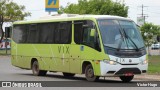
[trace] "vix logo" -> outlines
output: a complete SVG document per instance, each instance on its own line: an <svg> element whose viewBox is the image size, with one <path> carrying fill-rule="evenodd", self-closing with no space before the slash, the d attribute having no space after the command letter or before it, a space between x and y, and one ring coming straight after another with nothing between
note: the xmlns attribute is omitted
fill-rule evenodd
<svg viewBox="0 0 160 90"><path fill-rule="evenodd" d="M45 5L46 3L45 7L46 6L45 10L49 12L56 11L59 9L59 0L44 0L46 1Z"/></svg>
<svg viewBox="0 0 160 90"><path fill-rule="evenodd" d="M51 3L54 2L54 6L56 4L57 0L49 0L48 2L48 6L49 5L53 4Z"/></svg>

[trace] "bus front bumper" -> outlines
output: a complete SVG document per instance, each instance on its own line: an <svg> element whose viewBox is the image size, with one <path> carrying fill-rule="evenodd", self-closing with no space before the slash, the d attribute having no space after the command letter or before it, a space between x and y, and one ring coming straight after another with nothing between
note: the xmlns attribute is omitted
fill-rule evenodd
<svg viewBox="0 0 160 90"><path fill-rule="evenodd" d="M131 65L122 65L120 64L112 65L108 63L106 63L102 61L100 63L100 67L101 75L99 76L123 76L130 75L143 74L147 72L148 64L147 62L147 64L143 64Z"/></svg>

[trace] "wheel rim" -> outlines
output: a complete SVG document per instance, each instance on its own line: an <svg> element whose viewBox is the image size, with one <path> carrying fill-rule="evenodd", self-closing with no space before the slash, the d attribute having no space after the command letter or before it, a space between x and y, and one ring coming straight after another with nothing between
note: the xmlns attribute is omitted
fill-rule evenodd
<svg viewBox="0 0 160 90"><path fill-rule="evenodd" d="M87 73L87 77L92 78L94 76L93 69L89 68L91 69L88 69Z"/></svg>
<svg viewBox="0 0 160 90"><path fill-rule="evenodd" d="M33 67L33 73L36 74L39 72L39 68L37 64L34 64Z"/></svg>

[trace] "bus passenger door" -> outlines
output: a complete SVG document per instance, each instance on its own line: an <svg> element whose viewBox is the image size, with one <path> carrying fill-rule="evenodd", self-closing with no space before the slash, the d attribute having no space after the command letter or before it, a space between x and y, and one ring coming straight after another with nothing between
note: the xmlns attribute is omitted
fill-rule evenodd
<svg viewBox="0 0 160 90"><path fill-rule="evenodd" d="M99 60L100 52L99 54L100 49L100 45L98 36L98 32L96 28L96 26L94 22L90 20L86 20L88 21L84 21L83 26L82 38L80 50L81 58L83 64L83 61L86 61L92 63L92 66L94 70L95 75L97 73L96 68L98 68L99 65L95 65L95 62L93 61Z"/></svg>
<svg viewBox="0 0 160 90"><path fill-rule="evenodd" d="M81 44L80 46L81 42L82 36L83 27L82 29L82 22L80 21L74 21L74 24L72 24L72 28L74 33L72 33L72 43L71 47L70 60L70 65L69 69L70 67L70 72L73 73L81 73L81 61L80 48Z"/></svg>
<svg viewBox="0 0 160 90"><path fill-rule="evenodd" d="M80 53L80 48L79 50L80 45L78 45L74 44L76 45L71 45L71 49L70 60L70 72L73 73L82 73L80 72L81 68L79 67L81 67L80 64L81 59L80 56L81 58Z"/></svg>

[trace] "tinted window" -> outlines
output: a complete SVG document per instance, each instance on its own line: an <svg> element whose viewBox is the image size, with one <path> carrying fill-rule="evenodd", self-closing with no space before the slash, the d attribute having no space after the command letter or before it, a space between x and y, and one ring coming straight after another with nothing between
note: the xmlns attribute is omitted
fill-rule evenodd
<svg viewBox="0 0 160 90"><path fill-rule="evenodd" d="M71 22L60 22L62 23L58 23L58 27L55 33L55 43L66 44L72 43L71 42L71 37L72 33L71 35L72 30L71 26L72 26Z"/></svg>
<svg viewBox="0 0 160 90"><path fill-rule="evenodd" d="M29 43L38 43L39 41L39 31L36 24L32 24L34 25L28 25L28 29L29 31L27 41Z"/></svg>
<svg viewBox="0 0 160 90"><path fill-rule="evenodd" d="M18 43L25 43L27 39L27 32L28 34L26 27L26 25L16 25L15 27L14 25L13 34L13 40Z"/></svg>
<svg viewBox="0 0 160 90"><path fill-rule="evenodd" d="M86 21L75 21L74 24L74 40L76 44L82 44L93 48L99 51L100 51L100 45L97 31L96 30L96 26L94 22L89 20L84 20ZM91 36L91 30L95 30L95 35L93 36Z"/></svg>
<svg viewBox="0 0 160 90"><path fill-rule="evenodd" d="M67 44L71 43L72 27L72 26L71 22L58 22L54 23L43 23L27 25L16 25L14 26L13 37L14 41L16 41L18 43L27 43L44 44L46 43L55 44L53 43L58 44Z"/></svg>
<svg viewBox="0 0 160 90"><path fill-rule="evenodd" d="M40 31L39 36L39 43L54 43L54 39L55 33L57 26L56 28L57 24L58 23L45 23L43 24L39 24L38 27Z"/></svg>
<svg viewBox="0 0 160 90"><path fill-rule="evenodd" d="M95 46L95 36L90 36L91 30L92 29L96 30L95 29L95 25L94 22L90 21L86 21L85 23L84 21L84 25L88 27L84 27L83 31L84 29L83 34L83 44L94 48Z"/></svg>
<svg viewBox="0 0 160 90"><path fill-rule="evenodd" d="M74 40L76 44L80 44L82 39L83 27L82 28L83 22L84 21L75 21L74 24Z"/></svg>

